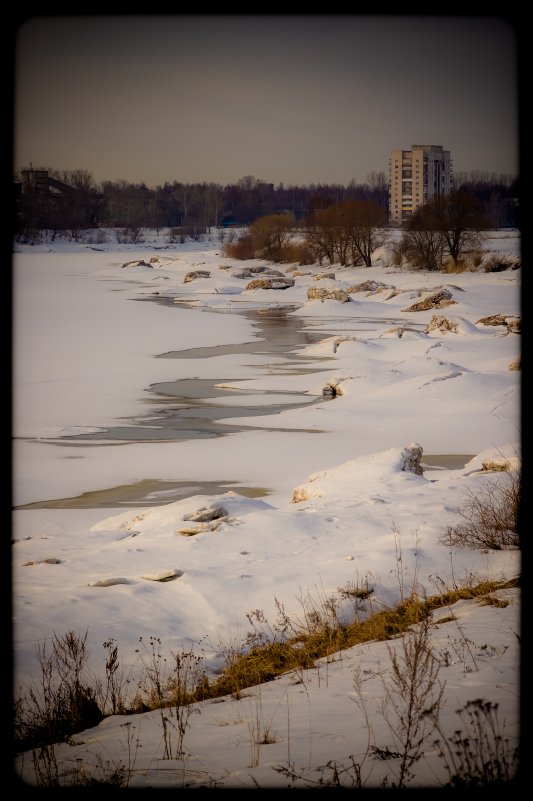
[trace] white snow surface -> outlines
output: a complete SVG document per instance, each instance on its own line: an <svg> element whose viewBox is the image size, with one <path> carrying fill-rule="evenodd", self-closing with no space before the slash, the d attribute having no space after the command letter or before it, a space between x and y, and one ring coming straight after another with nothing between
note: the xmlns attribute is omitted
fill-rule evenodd
<svg viewBox="0 0 533 801"><path fill-rule="evenodd" d="M237 270L267 261L239 262L224 256L218 237L169 246L162 232L135 246L54 241L32 246L16 244L13 256L13 462L12 581L14 685L25 689L41 680L37 651L68 631L87 636L89 672L104 679L105 641L117 642L123 674L138 682L143 648L156 637L165 656L193 648L214 676L232 648L243 647L255 611L274 625L280 603L292 620L302 618L306 600L319 603L350 586L370 586L372 600L360 602L357 615L391 606L414 591L423 596L470 583L512 580L521 574L521 551L451 548L441 542L447 527L456 524L467 494L506 479L498 464L521 469L520 370L509 369L521 352L521 336L504 325L483 325L479 320L497 314L520 319L521 269L453 274L401 271L390 266L384 248L372 267L268 265L291 276L290 266L306 273L284 290L248 290ZM391 686L390 649L403 649L404 638L359 645L234 697L201 702L188 721L183 754L165 759L160 711L110 717L55 749L63 772L76 764L97 775L102 760L131 766L129 787L309 788L331 774L327 761L360 763L364 787L397 782L399 759L370 760L368 742L397 752L398 742L383 714L384 683ZM456 711L475 698L493 701L513 745L519 740L520 590L511 587L494 593L501 606L467 599L435 612L430 641L446 691L440 725L448 737L461 725ZM172 438L161 415L177 405L156 386L180 386L193 379L209 388L193 402L221 406L219 436ZM302 323L316 341L271 353L262 353L250 310ZM415 766L411 786L441 787L449 777L433 746ZM350 293L350 302L306 300L309 286L330 285L345 289L372 279L387 290ZM493 231L484 244L485 250L515 257L521 252L518 231ZM441 286L450 290L453 304L414 313L408 307ZM31 756L17 758L14 772L30 785L36 782ZM421 447L422 475L405 469L405 455ZM345 595L337 610L341 622L354 619L354 601ZM456 324L455 331L426 330L435 314ZM184 276L195 269L211 273L184 283ZM312 276L333 271L336 278L316 283ZM326 386L337 388L333 400L322 393ZM292 779L278 768L292 766Z"/></svg>

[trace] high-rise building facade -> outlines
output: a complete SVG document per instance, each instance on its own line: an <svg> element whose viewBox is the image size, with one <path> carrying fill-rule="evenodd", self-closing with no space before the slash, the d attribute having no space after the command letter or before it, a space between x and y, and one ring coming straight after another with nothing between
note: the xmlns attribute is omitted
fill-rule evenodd
<svg viewBox="0 0 533 801"><path fill-rule="evenodd" d="M401 226L417 209L433 198L450 192L453 184L452 163L449 152L439 145L412 145L410 150L395 149L391 151L389 162L389 221L391 225Z"/></svg>

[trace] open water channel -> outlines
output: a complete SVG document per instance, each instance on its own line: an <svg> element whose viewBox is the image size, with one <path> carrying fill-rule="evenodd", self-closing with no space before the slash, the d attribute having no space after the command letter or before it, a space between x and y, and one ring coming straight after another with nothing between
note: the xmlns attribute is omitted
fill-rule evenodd
<svg viewBox="0 0 533 801"><path fill-rule="evenodd" d="M221 375L211 379L187 378L153 384L146 390L151 408L144 416L131 421L128 426L114 426L98 432L68 437L69 441L98 440L131 441L173 441L214 437L245 430L243 426L231 425L231 418L276 414L288 408L294 408L324 401L324 397L311 397L303 392L271 391L266 392L219 386L226 384L238 385L239 378L229 375ZM289 375L317 372L328 368L316 366L318 361L327 362L329 358L320 360L299 354L299 350L324 339L328 334L323 331L309 331L304 321L286 314L289 309L279 310L250 310L242 313L252 322L256 339L248 343L191 348L159 354L158 358L197 360L232 355L252 354L258 357L256 367L259 373L276 372ZM217 398L238 397L239 402L228 405L217 403ZM268 394L269 402L254 403L253 399ZM275 356L275 362L268 361Z"/></svg>
<svg viewBox="0 0 533 801"><path fill-rule="evenodd" d="M311 396L303 392L273 391L263 392L238 388L239 377L221 375L215 378L186 378L154 384L147 388L147 402L150 407L146 414L130 420L129 424L113 426L94 432L67 436L54 442L65 446L86 444L125 444L129 442L163 442L210 438L251 429L251 421L246 427L231 423L231 419L278 414L286 409L293 409L333 400L329 395ZM327 371L331 357L308 357L299 352L308 345L317 343L339 332L338 325L345 334L347 321L322 321L316 331L309 322L287 313L296 307L287 306L278 308L256 309L240 312L251 321L256 336L252 342L238 344L188 348L159 354L158 358L191 360L191 365L198 360L227 355L256 355L258 374L274 373L289 375ZM41 508L71 508L122 507L126 505L153 506L199 493L216 494L234 489L245 495L256 497L268 495L268 487L241 487L233 482L214 482L194 483L182 481L171 482L148 479L141 482L85 493L76 497L43 501L16 507L20 509ZM455 469L463 466L472 456L459 454L454 456L424 456L424 464L433 469ZM361 318L351 320L355 332L367 331L384 321ZM141 301L174 304L171 300L151 298ZM217 402L217 398L233 398L230 405ZM386 322L398 326L402 320L390 319ZM266 403L263 396L267 393L269 397Z"/></svg>

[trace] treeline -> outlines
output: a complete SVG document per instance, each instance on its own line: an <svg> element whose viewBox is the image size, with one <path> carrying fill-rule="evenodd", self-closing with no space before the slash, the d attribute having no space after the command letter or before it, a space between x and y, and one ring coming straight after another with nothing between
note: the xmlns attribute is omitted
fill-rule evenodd
<svg viewBox="0 0 533 801"><path fill-rule="evenodd" d="M329 265L372 267L372 255L384 245L388 245L393 264L398 267L417 270L464 270L468 260L481 260L480 250L485 231L493 226L484 212L482 202L465 191L453 189L450 193L435 198L421 207L404 223L401 238L393 241L387 226L387 211L372 200L348 200L315 209L297 224L291 214L266 215L258 218L249 225L236 242L229 239L223 246L224 255L238 259L264 258L277 263L290 262L302 265L317 263Z"/></svg>
<svg viewBox="0 0 533 801"><path fill-rule="evenodd" d="M243 177L237 183L224 186L216 183L180 183L176 181L152 188L123 181L105 181L97 185L89 172L81 170L65 171L25 169L15 178L17 231L86 229L95 227L108 228L180 228L190 235L205 231L210 227L247 225L259 217L271 214L290 213L297 221L303 218L311 209L356 198L372 200L386 209L388 205L388 189L385 175L371 173L364 184L351 183L345 187L340 185L278 186L250 176Z"/></svg>
<svg viewBox="0 0 533 801"><path fill-rule="evenodd" d="M19 235L41 230L55 232L84 230L90 228L139 229L179 228L186 235L195 236L213 226L246 226L261 217L274 214L290 214L297 223L317 210L348 201L369 201L388 211L388 181L385 173L370 172L362 184L352 180L346 185L312 184L304 186L275 185L251 176L245 176L235 183L223 186L214 182L192 183L168 182L154 188L121 180L96 183L90 172L83 170L57 170L29 167L15 176L15 233ZM510 176L473 173L459 175L459 188L480 200L493 228L517 227L518 182Z"/></svg>
<svg viewBox="0 0 533 801"><path fill-rule="evenodd" d="M519 178L510 175L492 173L481 171L459 172L454 173L454 187L456 191L469 195L480 204L481 210L491 228L515 228L520 227L519 207Z"/></svg>

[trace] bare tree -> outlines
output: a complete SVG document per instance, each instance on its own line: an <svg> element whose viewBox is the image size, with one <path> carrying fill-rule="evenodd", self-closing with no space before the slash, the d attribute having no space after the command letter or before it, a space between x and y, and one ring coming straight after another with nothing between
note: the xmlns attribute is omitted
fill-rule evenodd
<svg viewBox="0 0 533 801"><path fill-rule="evenodd" d="M218 225L218 221L223 200L223 191L221 186L215 183L203 183L198 187L197 198L197 202L202 214L202 222L206 231L212 223L216 228Z"/></svg>
<svg viewBox="0 0 533 801"><path fill-rule="evenodd" d="M373 201L359 200L351 200L341 205L346 216L347 228L351 262L356 265L361 259L366 267L372 267L372 254L376 249L384 244L386 237L383 227L386 221L386 214L384 208Z"/></svg>
<svg viewBox="0 0 533 801"><path fill-rule="evenodd" d="M268 215L257 219L251 226L250 230L254 245L254 250L258 256L263 257L275 262L279 262L283 260L283 251L285 246L289 243L294 225L294 219L292 215L288 214L278 215Z"/></svg>
<svg viewBox="0 0 533 801"><path fill-rule="evenodd" d="M191 206L197 199L198 193L198 189L197 185L191 184L179 184L179 195L181 203L183 215L183 223L187 224L191 215Z"/></svg>
<svg viewBox="0 0 533 801"><path fill-rule="evenodd" d="M223 208L224 196L224 192L222 186L216 183L210 183L206 185L210 201L210 208L211 218L215 227L218 227L219 223L219 219Z"/></svg>
<svg viewBox="0 0 533 801"><path fill-rule="evenodd" d="M381 172L372 171L366 175L366 182L371 190L383 191L388 189L388 179L385 173Z"/></svg>
<svg viewBox="0 0 533 801"><path fill-rule="evenodd" d="M474 197L464 192L454 191L448 194L437 197L418 211L413 217L420 228L430 231L438 232L442 237L445 251L449 254L454 264L458 264L462 256L475 251L479 249L483 238L483 230L488 227L488 223L481 210L480 204Z"/></svg>
<svg viewBox="0 0 533 801"><path fill-rule="evenodd" d="M304 224L306 244L316 260L322 262L325 258L331 265L339 260L341 264L345 264L345 255L343 260L343 252L342 231L339 225L339 216L334 205L318 208L310 214Z"/></svg>
<svg viewBox="0 0 533 801"><path fill-rule="evenodd" d="M315 211L307 220L306 231L306 238L308 246L320 259L325 258L331 263L337 262L344 266L362 263L366 266L371 266L372 253L385 242L386 237L383 227L387 218L383 207L373 201L365 200L348 200Z"/></svg>
<svg viewBox="0 0 533 801"><path fill-rule="evenodd" d="M401 240L396 249L397 253L397 258L401 263L405 260L411 269L422 270L441 270L445 248L444 238L441 232L425 227L419 227L418 219L413 217L408 221L407 229L403 234Z"/></svg>

